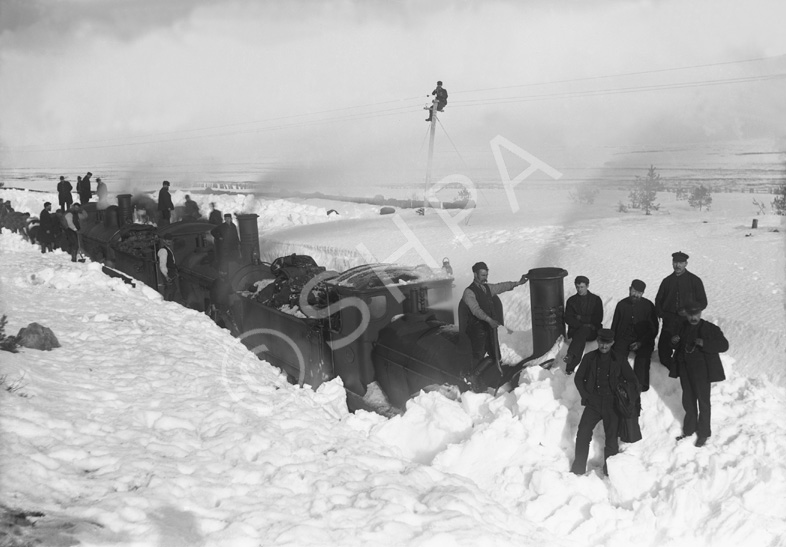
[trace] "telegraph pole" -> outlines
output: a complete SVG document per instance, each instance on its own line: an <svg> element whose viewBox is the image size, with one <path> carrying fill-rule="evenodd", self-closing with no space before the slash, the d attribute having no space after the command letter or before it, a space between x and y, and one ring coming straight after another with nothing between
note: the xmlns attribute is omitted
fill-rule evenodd
<svg viewBox="0 0 786 547"><path fill-rule="evenodd" d="M430 122L430 131L429 146L427 166L427 170L425 179L425 183L423 203L423 207L424 215L428 204L428 200L427 196L430 185L433 157L433 152L435 135L435 131L437 119L437 98L436 95L433 101L430 114L431 121Z"/></svg>

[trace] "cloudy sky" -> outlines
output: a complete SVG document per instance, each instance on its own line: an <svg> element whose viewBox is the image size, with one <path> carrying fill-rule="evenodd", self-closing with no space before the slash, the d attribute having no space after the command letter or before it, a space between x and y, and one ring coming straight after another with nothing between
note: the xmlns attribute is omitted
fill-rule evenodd
<svg viewBox="0 0 786 547"><path fill-rule="evenodd" d="M437 79L443 80L451 97L441 121L446 135L439 142L467 164L491 159L488 143L497 134L558 165L604 147L639 146L784 137L783 114L786 110L786 35L782 28L786 7L782 0L544 1L463 1L303 0L285 1L151 0L0 0L0 161L3 167L51 167L108 162L178 165L270 162L274 165L336 166L363 163L391 169L420 162L427 127L423 107Z"/></svg>

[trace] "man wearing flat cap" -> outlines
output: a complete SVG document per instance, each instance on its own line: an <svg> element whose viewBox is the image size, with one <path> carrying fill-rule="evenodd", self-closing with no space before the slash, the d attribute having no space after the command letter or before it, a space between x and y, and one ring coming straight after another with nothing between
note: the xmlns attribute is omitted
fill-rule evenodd
<svg viewBox="0 0 786 547"><path fill-rule="evenodd" d="M654 350L655 337L658 331L658 321L654 304L643 296L646 286L645 282L634 278L629 288L629 296L620 301L615 308L611 328L615 334L614 350L620 360L627 361L630 352L634 352L634 371L643 391L647 391L649 387L649 374L652 354Z"/></svg>
<svg viewBox="0 0 786 547"><path fill-rule="evenodd" d="M662 280L654 302L657 314L662 321L661 331L658 343L658 354L661 364L668 368L672 367L674 350L670 342L671 338L677 334L683 321L678 312L689 301L697 303L706 308L707 304L707 299L702 280L697 276L686 269L689 256L681 251L672 254L673 273Z"/></svg>
<svg viewBox="0 0 786 547"><path fill-rule="evenodd" d="M686 318L678 333L671 337L670 342L676 350L674 362L670 370L670 377L679 377L683 393L682 402L685 413L682 431L677 440L697 434L696 447L703 447L711 435L711 405L710 401L711 383L725 380L725 375L719 354L728 350L729 344L720 328L713 324L702 319L703 304L695 301L687 301L680 311Z"/></svg>
<svg viewBox="0 0 786 547"><path fill-rule="evenodd" d="M170 192L170 182L166 180L162 182L162 187L159 191L157 209L159 213L158 226L162 227L170 225L171 212L174 208Z"/></svg>
<svg viewBox="0 0 786 547"><path fill-rule="evenodd" d="M602 420L605 436L604 460L603 473L607 474L606 459L618 453L618 437L619 417L614 408L615 391L622 378L638 390L638 383L635 375L626 360L618 359L617 355L611 351L614 344L614 331L602 328L597 333L598 348L586 354L582 359L575 376L574 381L581 398L584 409L579 423L576 440L574 461L571 467L571 472L582 476L586 471L587 460L595 426Z"/></svg>
<svg viewBox="0 0 786 547"><path fill-rule="evenodd" d="M512 281L488 284L488 266L483 262L478 262L472 266L473 276L473 282L464 291L458 308L459 322L459 331L467 334L471 342L473 364L474 370L469 371L470 380L476 380L489 363L484 363L482 367L478 366L487 354L491 356L499 367L500 348L496 334L496 329L504 324L503 307L498 295L511 290L526 283L528 279L526 275L522 275L519 281Z"/></svg>
<svg viewBox="0 0 786 547"><path fill-rule="evenodd" d="M567 326L567 336L571 341L566 355L563 360L566 365L566 374L572 374L580 361L583 355L586 342L596 340L597 332L601 327L603 318L603 306L601 298L588 290L589 280L586 276L580 275L575 278L574 283L577 293L567 299L565 306L564 319Z"/></svg>

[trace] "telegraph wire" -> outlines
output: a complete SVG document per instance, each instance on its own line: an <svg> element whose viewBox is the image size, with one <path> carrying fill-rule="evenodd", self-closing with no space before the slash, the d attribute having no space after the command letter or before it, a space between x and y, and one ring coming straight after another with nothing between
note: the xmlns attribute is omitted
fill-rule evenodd
<svg viewBox="0 0 786 547"><path fill-rule="evenodd" d="M498 104L545 100L549 100L557 98L568 98L614 94L622 94L687 88L692 87L701 87L774 80L786 77L786 72L765 75L735 78L729 78L714 80L703 80L688 82L679 82L667 84L658 84L620 88L610 88L595 90L573 91L558 92L538 95L525 95L499 98L495 99L473 99L462 101L455 101L450 105L454 108L482 105L491 103Z"/></svg>
<svg viewBox="0 0 786 547"><path fill-rule="evenodd" d="M364 105L339 108L222 125L155 133L130 137L79 142L66 146L29 145L25 147L5 147L2 149L22 152L46 152L112 148L155 144L268 132L316 125L390 116L411 112L416 106L408 104L419 97L383 101ZM586 97L644 92L745 83L782 79L786 72L765 75L637 86L591 90L554 92L535 95L520 95L491 99L469 99L451 102L451 108L464 108L484 105ZM548 82L458 92L454 94L507 89L556 83L564 83L625 76L639 75L767 60L785 56L779 56L665 69L660 69ZM189 135L178 137L149 139L153 137L201 132L271 122L284 122L279 124L226 132ZM348 114L309 120L308 117L339 113L347 111L355 111ZM357 112L361 109L396 104L400 105L390 108L379 108L366 112ZM307 118L297 122L296 118ZM113 144L114 139L122 141ZM92 143L99 143L91 146L84 146Z"/></svg>
<svg viewBox="0 0 786 547"><path fill-rule="evenodd" d="M530 83L488 88L481 88L473 90L465 90L454 92L454 95L466 93L483 92L526 87L558 84L571 83L604 79L652 74L685 70L691 70L701 68L709 68L737 64L741 64L771 60L786 57L786 54L762 57L730 61L693 65L681 67L676 67L657 69L593 76Z"/></svg>

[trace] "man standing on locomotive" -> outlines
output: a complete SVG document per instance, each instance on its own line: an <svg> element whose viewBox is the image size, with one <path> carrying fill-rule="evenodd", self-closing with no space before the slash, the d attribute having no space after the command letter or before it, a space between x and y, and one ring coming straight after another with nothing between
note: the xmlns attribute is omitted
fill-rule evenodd
<svg viewBox="0 0 786 547"><path fill-rule="evenodd" d="M472 351L473 370L467 371L469 384L477 384L479 376L491 362L495 362L499 367L500 351L496 329L504 324L503 307L498 295L511 290L526 283L529 279L523 274L518 282L511 281L492 284L488 283L488 266L483 262L477 262L472 268L474 278L472 284L465 289L459 305L459 330L467 334L470 340ZM488 361L482 361L487 354L493 358Z"/></svg>
<svg viewBox="0 0 786 547"><path fill-rule="evenodd" d="M174 205L169 190L170 182L165 180L162 184L162 187L159 192L158 201L159 220L158 225L161 227L166 226L170 224L170 215L172 210L174 210Z"/></svg>
<svg viewBox="0 0 786 547"><path fill-rule="evenodd" d="M165 301L173 301L179 289L179 277L174 255L173 250L173 238L171 234L166 234L160 238L161 245L157 253L158 266L164 281L164 288L163 295Z"/></svg>
<svg viewBox="0 0 786 547"><path fill-rule="evenodd" d="M233 223L231 213L224 214L224 223L217 226L210 231L214 239L215 245L216 260L219 272L226 274L228 271L228 262L240 259L240 240L237 228Z"/></svg>

